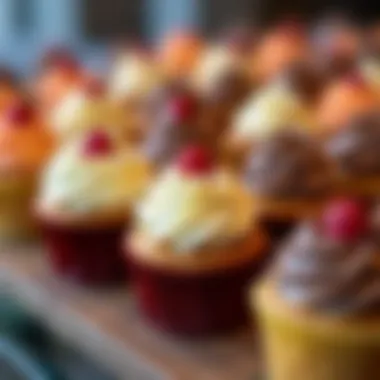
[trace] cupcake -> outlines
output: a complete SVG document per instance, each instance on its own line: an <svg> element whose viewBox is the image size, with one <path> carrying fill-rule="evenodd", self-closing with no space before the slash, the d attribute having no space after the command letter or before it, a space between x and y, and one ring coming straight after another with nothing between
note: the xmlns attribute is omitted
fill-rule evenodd
<svg viewBox="0 0 380 380"><path fill-rule="evenodd" d="M51 264L55 272L65 279L86 285L109 285L125 278L125 272L121 249L121 236L131 214L133 205L148 185L151 175L150 166L140 154L115 141L102 128L89 132L80 139L64 144L57 153L45 170L35 206L36 215L41 225Z"/></svg>
<svg viewBox="0 0 380 380"><path fill-rule="evenodd" d="M310 101L310 97L312 90L311 81L305 77L301 77L299 72L296 76L292 69L275 81L275 82L255 93L248 99L236 113L234 117L231 130L227 131L224 142L224 148L227 159L239 167L250 148L285 127L293 126L297 126L311 132L316 131L314 106Z"/></svg>
<svg viewBox="0 0 380 380"><path fill-rule="evenodd" d="M337 183L339 191L344 194L349 194L361 197L368 198L377 197L380 190L380 113L372 113L356 118L326 141L326 150L329 155L334 161L338 170Z"/></svg>
<svg viewBox="0 0 380 380"><path fill-rule="evenodd" d="M325 201L326 197L330 195L333 190L334 167L316 140L300 132L288 130L279 132L259 144L248 157L244 171L244 179L258 205L260 220L263 225L270 233L276 241L290 231L296 222L319 211Z"/></svg>
<svg viewBox="0 0 380 380"><path fill-rule="evenodd" d="M256 273L262 261L266 242L263 233L254 225L255 203L236 178L218 169L203 148L193 146L183 150L173 165L159 177L137 209L137 218L132 232L125 242L126 257L128 265L131 269L131 280L139 308L145 317L153 324L159 328L176 334L198 336L220 333L241 327L246 323L247 311L245 300L245 292L248 280Z"/></svg>
<svg viewBox="0 0 380 380"><path fill-rule="evenodd" d="M5 67L0 67L0 113L7 109L7 107L15 103L20 97L20 85L18 79L14 73Z"/></svg>
<svg viewBox="0 0 380 380"><path fill-rule="evenodd" d="M73 54L65 49L59 48L54 48L47 51L41 62L40 72L36 78L36 82L32 84L32 92L41 110L48 113L82 80L83 73L76 59Z"/></svg>
<svg viewBox="0 0 380 380"><path fill-rule="evenodd" d="M313 58L320 68L329 79L333 79L351 72L356 66L361 41L359 32L357 27L344 18L335 16L330 16L319 21L313 29L311 35L311 43L313 54Z"/></svg>
<svg viewBox="0 0 380 380"><path fill-rule="evenodd" d="M187 77L194 68L197 61L203 49L203 44L200 38L192 32L182 31L172 32L165 36L159 45L157 53L158 64L164 75L170 78L180 78Z"/></svg>
<svg viewBox="0 0 380 380"><path fill-rule="evenodd" d="M144 98L156 87L160 84L162 77L149 51L134 49L131 48L122 52L118 55L110 73L109 84L109 91L110 97L114 100L127 105L131 103L139 102Z"/></svg>
<svg viewBox="0 0 380 380"><path fill-rule="evenodd" d="M36 231L31 211L31 204L36 188L37 179L44 164L53 149L53 140L47 129L41 122L29 104L22 100L18 100L6 108L0 118L0 240L10 242L33 237Z"/></svg>
<svg viewBox="0 0 380 380"><path fill-rule="evenodd" d="M254 301L253 306L257 309L267 360L268 378L272 380L302 380L306 378L310 380L358 380L378 378L378 363L380 355L380 285L379 246L368 225L368 216L358 203L349 199L343 199L329 204L320 218L302 224L279 251L279 258L260 284L252 293Z"/></svg>
<svg viewBox="0 0 380 380"><path fill-rule="evenodd" d="M98 78L88 77L77 86L70 91L53 110L50 118L52 126L58 137L63 141L74 138L92 129L104 125L109 128L109 132L123 138L128 141L128 131L126 117L122 107L108 99L105 93L104 85Z"/></svg>
<svg viewBox="0 0 380 380"><path fill-rule="evenodd" d="M366 81L360 73L355 72L332 82L325 90L322 96L320 104L318 107L317 118L318 122L321 126L327 135L342 127L358 116L364 114L377 108L379 104L379 100L374 90Z"/></svg>
<svg viewBox="0 0 380 380"><path fill-rule="evenodd" d="M251 91L252 84L245 66L244 57L239 54L229 45L220 44L206 49L195 68L192 80L194 88L201 96L205 103L204 122L209 125L212 124L212 128L221 132L225 130L229 125L234 110L238 107Z"/></svg>
<svg viewBox="0 0 380 380"><path fill-rule="evenodd" d="M152 126L149 130L145 141L142 148L149 160L158 168L164 167L173 161L173 160L184 147L191 144L201 145L213 150L217 145L213 138L212 131L207 129L199 120L200 110L200 104L198 100L191 91L188 91L184 88L180 89L178 88L167 88L166 91L159 94L162 98L158 97L152 100L149 112L152 116L148 116L152 121Z"/></svg>
<svg viewBox="0 0 380 380"><path fill-rule="evenodd" d="M267 31L258 43L253 55L251 67L253 72L252 74L260 83L266 83L271 80L288 67L294 63L305 58L308 53L307 44L307 40L303 26L296 22L286 21Z"/></svg>

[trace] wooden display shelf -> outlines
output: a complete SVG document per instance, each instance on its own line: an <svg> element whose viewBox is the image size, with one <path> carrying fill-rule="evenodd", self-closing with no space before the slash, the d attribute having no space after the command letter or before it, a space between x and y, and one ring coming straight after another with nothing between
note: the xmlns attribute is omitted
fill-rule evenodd
<svg viewBox="0 0 380 380"><path fill-rule="evenodd" d="M103 291L93 291L76 287L54 278L45 262L42 249L38 247L26 247L0 248L0 287L13 296L18 298L29 311L39 317L57 335L116 374L120 380L158 380L162 379L185 380L259 380L256 370L257 366L253 335L251 331L243 331L235 335L210 340L194 341L177 339L152 329L146 325L137 312L127 288Z"/></svg>

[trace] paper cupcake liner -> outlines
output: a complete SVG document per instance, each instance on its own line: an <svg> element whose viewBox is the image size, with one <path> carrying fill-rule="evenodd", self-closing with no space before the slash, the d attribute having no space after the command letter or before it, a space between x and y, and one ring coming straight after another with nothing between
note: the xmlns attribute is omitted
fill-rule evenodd
<svg viewBox="0 0 380 380"><path fill-rule="evenodd" d="M259 269L260 264L256 258L238 267L223 270L219 269L213 272L199 273L175 272L138 262L132 255L128 255L128 263L131 273L131 281L137 299L137 303L143 314L152 324L161 329L171 333L188 336L201 336L218 334L237 329L246 325L249 319L248 306L246 300L246 294L249 282Z"/></svg>
<svg viewBox="0 0 380 380"><path fill-rule="evenodd" d="M0 178L0 241L11 242L33 238L36 234L36 225L31 210L31 201L34 195L35 187L35 178L29 175L15 178Z"/></svg>
<svg viewBox="0 0 380 380"><path fill-rule="evenodd" d="M63 278L76 283L87 286L106 286L120 283L126 279L126 271L121 246L121 240L124 233L124 224L101 227L70 226L57 224L46 220L41 223L42 231L47 248L49 260L54 271Z"/></svg>

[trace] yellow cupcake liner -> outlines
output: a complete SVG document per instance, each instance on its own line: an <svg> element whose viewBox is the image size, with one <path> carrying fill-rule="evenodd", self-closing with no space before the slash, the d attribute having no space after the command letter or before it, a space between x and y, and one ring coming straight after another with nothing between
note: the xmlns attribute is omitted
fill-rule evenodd
<svg viewBox="0 0 380 380"><path fill-rule="evenodd" d="M380 349L380 318L373 320L343 320L337 317L325 317L307 314L303 311L291 308L278 298L273 288L266 283L260 287L258 291L254 293L255 306L258 314L258 321L262 330L264 347L266 358L268 380L375 380L379 378Z"/></svg>
<svg viewBox="0 0 380 380"><path fill-rule="evenodd" d="M34 176L29 175L11 176L13 177L6 176L0 177L0 241L4 242L20 240L32 238L35 234L36 230L31 210L31 202L33 198L35 190L35 181Z"/></svg>

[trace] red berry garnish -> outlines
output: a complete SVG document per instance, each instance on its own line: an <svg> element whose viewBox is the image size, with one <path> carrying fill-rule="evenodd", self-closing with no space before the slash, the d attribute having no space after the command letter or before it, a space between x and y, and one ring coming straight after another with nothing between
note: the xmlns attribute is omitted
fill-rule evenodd
<svg viewBox="0 0 380 380"><path fill-rule="evenodd" d="M187 95L180 95L175 97L169 101L169 111L173 121L177 123L185 123L192 119L196 111L196 105L194 100L191 96Z"/></svg>
<svg viewBox="0 0 380 380"><path fill-rule="evenodd" d="M322 224L323 232L330 237L336 240L346 242L354 241L363 235L368 230L368 222L366 210L363 204L355 200L348 198L344 198L335 200L328 204L322 216Z"/></svg>
<svg viewBox="0 0 380 380"><path fill-rule="evenodd" d="M214 161L211 155L208 150L201 146L189 146L182 151L179 155L177 161L177 165L180 171L186 174L196 175L208 173L214 168Z"/></svg>
<svg viewBox="0 0 380 380"><path fill-rule="evenodd" d="M92 157L96 157L108 155L112 150L112 142L109 136L105 131L101 130L97 130L90 133L85 140L83 147L83 153L87 156Z"/></svg>
<svg viewBox="0 0 380 380"><path fill-rule="evenodd" d="M5 114L6 119L13 125L18 126L24 126L29 123L32 119L34 115L34 111L32 107L27 103L24 101L18 101L10 106L6 111Z"/></svg>
<svg viewBox="0 0 380 380"><path fill-rule="evenodd" d="M92 97L99 97L104 95L105 91L105 86L103 82L103 81L98 78L92 77L88 77L84 79L83 84L83 88L86 94Z"/></svg>

